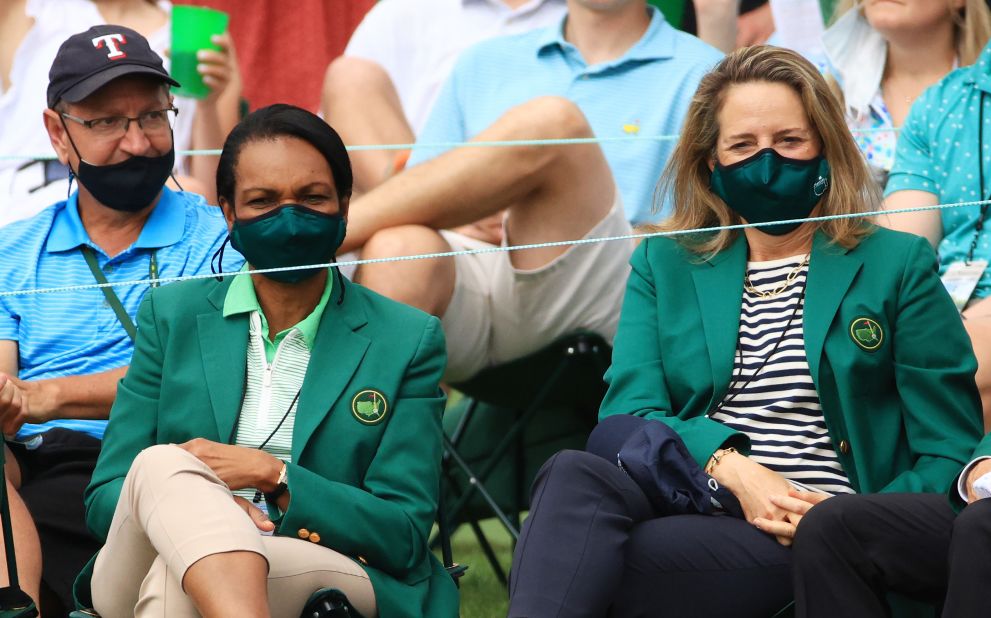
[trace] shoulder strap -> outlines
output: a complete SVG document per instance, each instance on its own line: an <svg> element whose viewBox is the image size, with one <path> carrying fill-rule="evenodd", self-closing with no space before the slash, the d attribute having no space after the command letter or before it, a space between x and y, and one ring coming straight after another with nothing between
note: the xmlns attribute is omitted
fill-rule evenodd
<svg viewBox="0 0 991 618"><path fill-rule="evenodd" d="M118 320L132 341L136 339L136 327L124 308L119 298L110 286L100 288L108 303L115 313ZM109 283L104 274L98 265L96 257L91 248L87 246L82 246L81 251L96 281L101 284Z"/></svg>

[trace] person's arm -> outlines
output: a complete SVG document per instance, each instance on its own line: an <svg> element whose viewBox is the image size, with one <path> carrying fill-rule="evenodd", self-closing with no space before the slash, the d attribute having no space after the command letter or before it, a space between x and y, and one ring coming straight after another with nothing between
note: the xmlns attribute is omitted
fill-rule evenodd
<svg viewBox="0 0 991 618"><path fill-rule="evenodd" d="M727 53L733 51L737 46L737 18L740 7L740 0L694 0L697 26L697 36L703 41Z"/></svg>
<svg viewBox="0 0 991 618"><path fill-rule="evenodd" d="M237 123L239 118L239 107L242 89L239 69L233 44L229 33L213 37L213 41L222 51L200 50L198 56L204 83L210 90L210 95L196 102L196 112L193 123L190 145L192 149L220 149L226 137ZM209 189L204 194L210 204L216 204L215 177L219 156L194 156L189 159L190 175Z"/></svg>
<svg viewBox="0 0 991 618"><path fill-rule="evenodd" d="M24 422L41 423L57 419L107 419L116 394L117 384L127 371L126 366L94 374L27 381L18 379L18 345L17 341L3 340L0 344L0 394L0 424L7 435L15 433Z"/></svg>
<svg viewBox="0 0 991 618"><path fill-rule="evenodd" d="M425 577L430 572L424 557L429 553L428 536L435 517L443 445L441 419L446 398L438 385L446 363L444 338L437 319L431 317L426 323L417 349L406 369L401 388L374 458L364 475L362 488L329 480L294 463L288 465L288 503L276 533L295 537L300 527L319 531L321 544L348 555L364 557L368 565L402 579Z"/></svg>
<svg viewBox="0 0 991 618"><path fill-rule="evenodd" d="M679 434L695 461L703 468L716 450L728 446L733 446L745 454L749 449L749 441L745 435L704 416L687 419L678 419L667 391L666 369L657 344L659 329L664 322L663 316L658 315L655 276L648 258L648 249L653 243L646 239L634 252L631 261L632 271L628 280L613 351L612 364L606 375L608 389L600 408L600 419L615 414L632 414L666 423Z"/></svg>
<svg viewBox="0 0 991 618"><path fill-rule="evenodd" d="M896 158L885 189L884 210L889 210L935 205L939 203L941 187L937 163L933 161L929 135L929 121L927 116L928 100L926 92L912 107L897 141ZM890 214L881 217L879 223L886 227L915 234L926 238L935 249L943 237L941 212L935 209L911 213Z"/></svg>
<svg viewBox="0 0 991 618"><path fill-rule="evenodd" d="M925 238L935 250L943 236L943 231L940 210L929 210L907 213L885 214L880 218L879 223L885 227L896 230L911 233ZM938 204L938 196L932 193L916 190L901 190L891 194L884 200L884 207L885 211L927 206L933 206Z"/></svg>
<svg viewBox="0 0 991 618"><path fill-rule="evenodd" d="M164 355L154 309L154 290L150 290L142 302L137 317L138 332L131 365L119 386L112 418L105 433L100 456L84 496L87 524L91 532L102 541L106 539L124 480L134 458L144 449L156 443L159 405Z"/></svg>
<svg viewBox="0 0 991 618"><path fill-rule="evenodd" d="M744 2L743 11L737 19L736 28L737 34L735 47L739 48L766 43L775 30L775 26L770 4L766 1L755 6L748 6Z"/></svg>
<svg viewBox="0 0 991 618"><path fill-rule="evenodd" d="M912 467L898 475L879 491L886 492L944 492L968 461L983 431L980 397L974 379L977 364L967 335L952 301L936 274L933 250L921 239L917 239L908 252L897 302L897 315L892 330L892 343L895 381L904 416L903 427L911 452Z"/></svg>

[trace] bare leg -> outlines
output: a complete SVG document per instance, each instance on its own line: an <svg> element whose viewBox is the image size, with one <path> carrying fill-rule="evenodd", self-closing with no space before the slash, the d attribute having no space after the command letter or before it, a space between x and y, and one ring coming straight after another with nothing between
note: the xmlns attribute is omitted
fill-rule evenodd
<svg viewBox="0 0 991 618"><path fill-rule="evenodd" d="M360 267L355 277L358 282L392 299L403 302L436 316L443 316L452 297L455 281L455 271L454 258L435 258L376 264L367 264ZM444 252L452 249L437 231L423 226L405 225L380 231L371 237L363 249L362 258L369 258Z"/></svg>
<svg viewBox="0 0 991 618"><path fill-rule="evenodd" d="M21 480L20 469L10 450L4 445L6 462L5 466L6 488L9 499L9 506L20 587L37 603L40 597L40 587L42 572L42 562L40 541L36 527L28 510L17 490L20 486ZM5 561L0 559L0 578L5 586L10 584ZM2 536L0 535L0 551L6 551Z"/></svg>
<svg viewBox="0 0 991 618"><path fill-rule="evenodd" d="M189 567L183 579L183 587L204 618L235 616L265 618L269 616L267 589L268 563L260 554L248 551L236 551L206 556ZM257 585L245 585L246 582L257 582Z"/></svg>
<svg viewBox="0 0 991 618"><path fill-rule="evenodd" d="M376 618L377 612L373 589L366 573L351 559L328 548L293 538L275 536L262 538L270 564L267 585L270 615L275 618L299 618L305 603L313 592L326 587L338 589L344 593L359 612L367 618ZM197 618L208 614L196 608L190 596L183 589L161 557L155 560L141 586L141 598L132 614L137 617ZM235 614L229 610L222 615L230 616Z"/></svg>
<svg viewBox="0 0 991 618"><path fill-rule="evenodd" d="M400 99L392 82L385 70L377 63L363 59L341 56L332 62L326 72L322 97L323 116L339 133L346 144L381 144L412 143L415 138L402 109ZM354 188L357 194L368 192L393 174L397 152L388 150L351 151L350 156L354 177Z"/></svg>
<svg viewBox="0 0 991 618"><path fill-rule="evenodd" d="M439 229L451 228L471 223L505 209L509 209L508 230L511 241L516 244L544 241L561 241L581 238L607 214L613 203L616 190L608 165L599 147L593 144L555 146L463 147L404 171L351 204L347 235L342 252L362 247L374 233L387 228L413 224ZM546 138L572 138L591 137L592 133L584 116L573 103L557 97L542 97L512 109L475 139L480 141ZM534 269L543 266L565 251L567 246L511 253L511 261L517 269Z"/></svg>

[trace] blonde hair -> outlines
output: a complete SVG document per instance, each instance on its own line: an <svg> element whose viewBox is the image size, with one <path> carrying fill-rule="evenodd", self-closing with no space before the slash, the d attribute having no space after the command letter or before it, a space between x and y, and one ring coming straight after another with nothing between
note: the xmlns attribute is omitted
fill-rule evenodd
<svg viewBox="0 0 991 618"><path fill-rule="evenodd" d="M985 46L991 38L991 10L984 0L965 0L965 6L959 11L953 12L953 16L955 39L958 61L960 66L968 66L976 62ZM835 6L831 22L835 22L838 18L859 4L856 0L840 0ZM951 0L945 0L949 6Z"/></svg>
<svg viewBox="0 0 991 618"><path fill-rule="evenodd" d="M655 203L664 195L673 193L673 215L659 225L645 227L649 231L689 230L743 223L740 217L709 189L710 161L715 159L719 129L718 118L728 91L732 85L759 82L779 83L791 87L801 99L812 128L821 141L822 155L828 160L831 171L831 185L819 204L820 216L857 214L877 209L880 204L880 194L861 153L848 130L841 107L829 91L825 80L812 64L793 51L770 46L755 46L737 50L724 58L711 72L704 76L690 103L681 135L659 185ZM873 227L864 217L851 217L815 223L815 229L824 231L834 243L852 249ZM677 240L691 251L710 256L728 247L739 233L734 230L722 230L716 233L679 235Z"/></svg>

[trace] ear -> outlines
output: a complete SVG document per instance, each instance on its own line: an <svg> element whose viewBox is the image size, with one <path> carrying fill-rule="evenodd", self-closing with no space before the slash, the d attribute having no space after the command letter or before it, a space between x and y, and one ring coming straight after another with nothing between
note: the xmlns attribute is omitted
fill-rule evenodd
<svg viewBox="0 0 991 618"><path fill-rule="evenodd" d="M69 164L69 155L72 149L66 132L67 130L58 112L51 109L45 109L43 113L43 121L51 143L56 153L59 160L62 164Z"/></svg>
<svg viewBox="0 0 991 618"><path fill-rule="evenodd" d="M349 209L350 201L350 196L346 196L348 197L339 198L339 212L342 217L346 222L348 218Z"/></svg>
<svg viewBox="0 0 991 618"><path fill-rule="evenodd" d="M234 214L234 208L233 204L229 203L226 198L220 196L218 199L218 204L222 211L227 224L228 230L230 232L235 219Z"/></svg>

